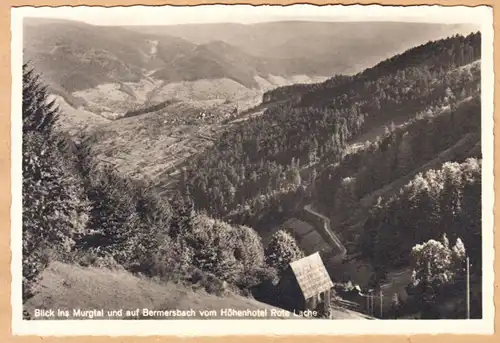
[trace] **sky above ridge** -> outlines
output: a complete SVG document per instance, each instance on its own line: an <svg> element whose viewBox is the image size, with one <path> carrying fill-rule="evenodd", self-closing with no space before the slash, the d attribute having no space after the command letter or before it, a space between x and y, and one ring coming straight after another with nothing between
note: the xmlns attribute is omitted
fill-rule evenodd
<svg viewBox="0 0 500 343"><path fill-rule="evenodd" d="M460 6L451 7L433 6L383 6L375 5L369 6L355 5L351 6L335 5L324 6L304 5L283 6L219 5L206 5L202 6L152 6L106 7L87 6L39 7L16 7L12 11L25 17L38 17L76 20L96 25L165 25L215 23L235 23L248 24L273 21L300 20L317 21L395 21L449 23L478 23L475 19L480 17L473 14L482 8L475 8Z"/></svg>

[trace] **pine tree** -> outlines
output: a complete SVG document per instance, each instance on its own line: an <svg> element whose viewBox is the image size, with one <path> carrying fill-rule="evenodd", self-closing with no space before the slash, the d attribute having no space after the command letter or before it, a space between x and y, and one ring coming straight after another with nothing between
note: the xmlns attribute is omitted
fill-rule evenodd
<svg viewBox="0 0 500 343"><path fill-rule="evenodd" d="M131 258L132 238L136 236L135 231L140 219L136 210L136 201L134 190L128 181L120 177L111 168L107 167L102 170L94 170L90 175L91 180L87 187L87 195L92 204L89 220L85 234L80 237L77 243L77 247L82 250L92 251L100 256L109 255L113 257L116 261L122 264L127 264Z"/></svg>
<svg viewBox="0 0 500 343"><path fill-rule="evenodd" d="M404 175L410 171L414 163L412 156L412 148L410 139L410 135L406 131L402 137L398 148L397 157L397 167L400 175Z"/></svg>
<svg viewBox="0 0 500 343"><path fill-rule="evenodd" d="M192 221L195 215L194 204L189 193L184 196L179 193L176 193L173 199L171 204L173 213L172 214L172 218L169 235L174 239L181 236L191 229L192 225Z"/></svg>
<svg viewBox="0 0 500 343"><path fill-rule="evenodd" d="M23 139L22 150L23 158L22 163L23 181L22 190L23 220L23 301L27 300L34 295L34 287L39 279L40 274L50 261L49 255L63 258L70 251L74 244L74 238L77 233L83 231L87 217L88 205L84 195L81 179L72 172L71 159L63 140L54 131L58 112L53 103L47 102L47 91L34 71L25 65L23 69Z"/></svg>
<svg viewBox="0 0 500 343"><path fill-rule="evenodd" d="M23 133L34 132L45 134L50 134L53 130L58 117L58 108L55 104L55 100L49 101L49 94L46 86L42 84L40 77L28 64L23 64L23 71Z"/></svg>
<svg viewBox="0 0 500 343"><path fill-rule="evenodd" d="M357 201L355 192L356 188L356 179L353 177L347 177L342 179L340 187L335 197L335 210L338 215L342 215L344 216L349 215L356 205L356 201Z"/></svg>

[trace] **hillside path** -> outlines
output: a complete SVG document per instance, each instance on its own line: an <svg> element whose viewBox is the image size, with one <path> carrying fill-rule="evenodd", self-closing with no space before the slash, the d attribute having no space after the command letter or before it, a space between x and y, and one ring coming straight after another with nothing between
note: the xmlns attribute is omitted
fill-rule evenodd
<svg viewBox="0 0 500 343"><path fill-rule="evenodd" d="M322 228L323 232L318 232L324 236L330 237L332 242L334 243L336 247L339 252L336 256L336 258L342 259L346 256L347 250L343 244L340 239L332 229L331 230L330 219L312 209L312 204L304 206L304 210L309 213L319 218L323 222L323 226ZM317 232L321 230L321 228L316 228Z"/></svg>

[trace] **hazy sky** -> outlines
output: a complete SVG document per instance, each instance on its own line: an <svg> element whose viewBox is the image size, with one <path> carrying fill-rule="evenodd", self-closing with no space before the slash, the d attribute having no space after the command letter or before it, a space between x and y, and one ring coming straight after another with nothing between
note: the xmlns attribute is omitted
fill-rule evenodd
<svg viewBox="0 0 500 343"><path fill-rule="evenodd" d="M103 7L87 6L72 7L68 6L54 8L50 7L19 7L12 10L13 15L20 15L24 17L42 17L72 19L98 25L165 25L195 23L231 22L242 23L251 23L284 20L352 21L362 20L389 21L405 21L451 23L478 23L478 19L485 10L485 6L474 8L461 6L451 7L430 6L394 7L376 5L370 6L363 6L359 5L349 6L336 5L325 6L303 5L281 6L221 5L206 5L204 6L140 6L107 8Z"/></svg>

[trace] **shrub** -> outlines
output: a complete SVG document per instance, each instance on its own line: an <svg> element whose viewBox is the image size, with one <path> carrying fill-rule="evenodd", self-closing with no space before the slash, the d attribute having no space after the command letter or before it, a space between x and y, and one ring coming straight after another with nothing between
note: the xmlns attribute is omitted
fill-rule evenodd
<svg viewBox="0 0 500 343"><path fill-rule="evenodd" d="M202 215L197 215L194 219L191 233L187 235L187 239L194 251L193 258L193 265L198 268L206 272L211 273L223 280L233 283L239 279L243 270L241 262L236 259L235 254L237 235L234 228L228 224Z"/></svg>
<svg viewBox="0 0 500 343"><path fill-rule="evenodd" d="M315 310L317 312L316 317L318 318L327 319L331 318L331 305L324 302L320 302L317 306Z"/></svg>
<svg viewBox="0 0 500 343"><path fill-rule="evenodd" d="M74 254L73 258L73 262L83 267L91 267L104 268L114 270L124 270L124 267L115 260L112 255L106 254L100 255L94 254L90 252L79 252Z"/></svg>
<svg viewBox="0 0 500 343"><path fill-rule="evenodd" d="M158 276L161 280L179 282L189 280L195 268L192 267L193 253L191 248L185 244L184 240L176 239L174 240L167 236L165 236L162 242L156 250L154 256L154 262L151 271L152 275Z"/></svg>
<svg viewBox="0 0 500 343"><path fill-rule="evenodd" d="M265 251L266 263L271 267L275 268L280 276L286 270L290 263L304 257L304 253L299 247L296 241L292 235L283 229L279 229L275 234L273 234Z"/></svg>
<svg viewBox="0 0 500 343"><path fill-rule="evenodd" d="M252 274L256 270L261 269L265 262L264 249L261 238L255 230L247 226L240 226L235 229L237 236L236 248L235 250L236 258L241 261L245 272Z"/></svg>

